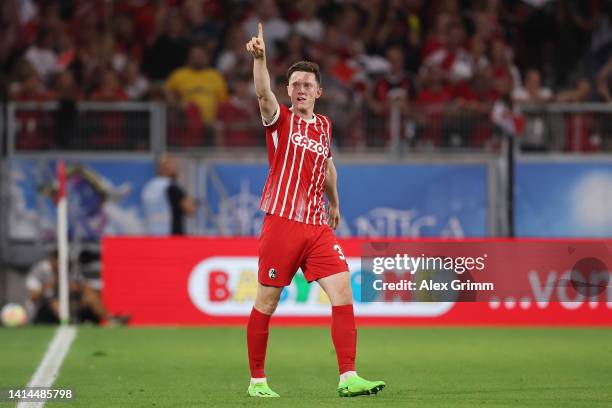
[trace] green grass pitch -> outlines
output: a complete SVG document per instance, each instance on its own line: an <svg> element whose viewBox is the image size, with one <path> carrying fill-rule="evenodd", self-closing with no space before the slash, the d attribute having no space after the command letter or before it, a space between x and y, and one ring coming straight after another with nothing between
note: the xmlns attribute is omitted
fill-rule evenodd
<svg viewBox="0 0 612 408"><path fill-rule="evenodd" d="M60 372L54 388L73 388L77 399L67 403L47 403L48 407L292 407L479 407L612 407L612 329L494 328L361 328L358 332L357 369L363 377L386 380L387 388L377 396L344 399L336 396L337 368L329 331L325 328L272 328L268 352L267 373L270 385L282 396L279 400L247 398L248 372L244 328L130 328L114 329L81 327ZM53 328L24 328L20 329L0 329L0 388L26 384L40 360L53 333Z"/></svg>

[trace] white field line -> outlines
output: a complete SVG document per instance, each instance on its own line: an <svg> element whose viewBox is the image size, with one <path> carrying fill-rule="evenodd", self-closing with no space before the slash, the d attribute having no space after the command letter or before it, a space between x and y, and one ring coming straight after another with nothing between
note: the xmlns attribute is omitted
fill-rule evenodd
<svg viewBox="0 0 612 408"><path fill-rule="evenodd" d="M64 359L68 352L77 332L76 327L72 326L62 326L57 329L56 333L49 346L43 358L36 371L28 383L27 387L51 387L56 379ZM19 402L16 408L40 408L44 406L45 402Z"/></svg>

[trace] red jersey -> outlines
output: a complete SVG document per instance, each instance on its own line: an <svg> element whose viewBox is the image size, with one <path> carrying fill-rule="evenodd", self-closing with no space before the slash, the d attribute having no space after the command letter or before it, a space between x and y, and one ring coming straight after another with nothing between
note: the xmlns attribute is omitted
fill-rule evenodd
<svg viewBox="0 0 612 408"><path fill-rule="evenodd" d="M261 199L260 208L266 212L303 223L319 225L328 223L324 201L324 184L327 160L331 155L330 143L331 139L331 121L326 116L314 114L312 119L306 120L289 110L286 106L279 104L279 108L269 124L264 123L266 130L266 139L270 169Z"/></svg>

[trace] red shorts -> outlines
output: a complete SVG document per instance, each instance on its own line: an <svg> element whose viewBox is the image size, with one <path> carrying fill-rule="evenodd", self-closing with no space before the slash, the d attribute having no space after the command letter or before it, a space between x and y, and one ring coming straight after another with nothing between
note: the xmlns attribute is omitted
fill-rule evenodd
<svg viewBox="0 0 612 408"><path fill-rule="evenodd" d="M263 285L280 287L288 286L299 268L301 268L307 281L311 282L335 274L348 271L348 265L342 250L337 241L332 229L327 225L315 225L307 224L266 213L259 241L259 257L258 280Z"/></svg>

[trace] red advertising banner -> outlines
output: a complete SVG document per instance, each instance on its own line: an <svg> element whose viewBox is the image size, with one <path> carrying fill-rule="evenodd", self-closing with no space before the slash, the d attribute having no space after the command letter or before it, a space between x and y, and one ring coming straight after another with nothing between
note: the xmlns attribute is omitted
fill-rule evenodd
<svg viewBox="0 0 612 408"><path fill-rule="evenodd" d="M487 259L482 265L502 265L507 258L512 266L504 268L505 278L488 279L498 285L510 276L515 276L516 285L508 285L498 292L485 296L482 291L467 301L462 297L431 301L414 301L419 297L412 294L412 301L402 301L401 293L396 300L387 292L381 293L379 299L364 299L372 292L362 290L362 284L368 284L362 261L364 246L371 245L369 241L357 239L340 240L349 265L358 323L364 325L571 325L612 326L612 286L608 280L602 280L600 270L597 281L589 282L587 273L565 270L563 265L580 266L582 259L593 259L584 254L584 248L600 248L594 252L601 262L595 264L610 268L609 241L571 240L463 240L459 244L468 244L477 262L478 254ZM257 284L257 238L135 238L109 237L103 239L103 299L111 313L132 315L131 325L212 325L245 324L254 300ZM275 324L301 325L328 324L330 311L328 299L316 283L309 284L299 272L290 286L285 289L273 320ZM412 261L428 261L427 243L446 242L434 240L394 241L394 253L417 244ZM536 259L539 270L532 270L530 260L536 256L508 257L509 253L535 254L549 251L555 259L562 255L567 258L564 262L553 262L548 270L541 258ZM464 283L468 275L474 283L488 281L479 269L480 263L474 262L470 270L460 272ZM456 265L459 258L457 249L443 253L452 256ZM432 283L436 275L430 273L427 281ZM518 290L518 296L511 296L510 290ZM444 254L437 248L436 256ZM387 256L393 255L386 246ZM501 252L505 258L497 257Z"/></svg>

